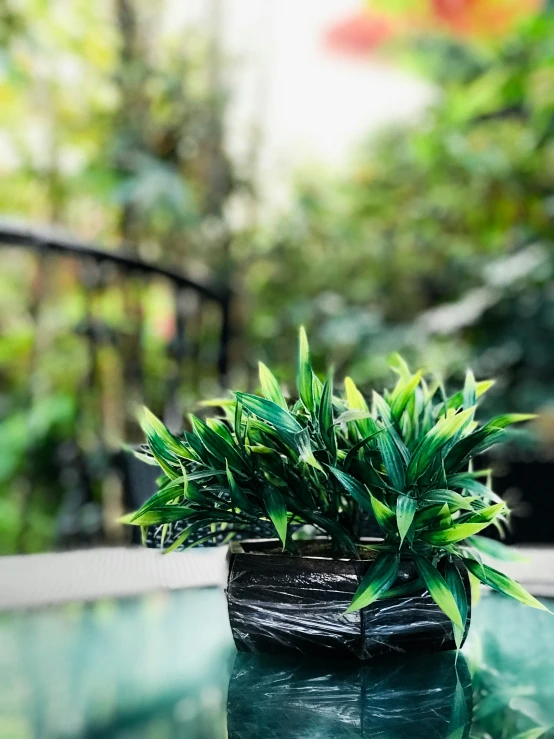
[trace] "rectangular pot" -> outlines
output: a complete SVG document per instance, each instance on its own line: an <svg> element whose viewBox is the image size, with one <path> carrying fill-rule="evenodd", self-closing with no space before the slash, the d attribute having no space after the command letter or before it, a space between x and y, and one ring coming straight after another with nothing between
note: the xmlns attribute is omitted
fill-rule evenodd
<svg viewBox="0 0 554 739"><path fill-rule="evenodd" d="M451 622L424 590L411 596L380 600L361 610L345 614L361 580L372 565L371 560L337 559L321 556L293 556L279 552L277 540L256 540L231 544L228 557L229 567L227 594L230 622L237 650L245 652L294 653L323 657L369 659L380 654L404 652L434 652L456 649ZM411 559L401 560L399 575L395 586L415 578L415 568ZM470 603L469 580L464 570L459 570L463 578ZM312 543L299 541L299 550L309 551ZM470 619L468 615L466 635Z"/></svg>

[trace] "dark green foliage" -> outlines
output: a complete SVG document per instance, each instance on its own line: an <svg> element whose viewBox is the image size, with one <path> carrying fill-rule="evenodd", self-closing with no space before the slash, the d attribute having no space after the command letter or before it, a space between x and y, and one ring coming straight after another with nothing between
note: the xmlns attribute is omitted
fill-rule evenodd
<svg viewBox="0 0 554 739"><path fill-rule="evenodd" d="M233 400L225 402L225 418L201 420L191 415L191 430L178 439L146 411L143 423L150 453L164 471L160 490L127 521L139 525L162 525L185 518L186 528L170 549L186 545L191 533L205 538L243 534L261 525L268 537L279 537L284 549L294 554L297 527L310 526L304 535L326 535L336 555L368 554L377 558L362 581L349 610L361 609L381 597L393 594L400 556L414 559L419 576L432 597L455 624L457 643L461 643L468 607L457 567L465 568L488 585L527 604L541 606L515 582L481 563L482 540L476 535L493 523L501 530L509 515L508 507L488 488L488 471L472 472L470 459L485 446L497 442L508 424L529 419L528 415L507 414L480 427L475 418L477 396L491 384L475 383L472 373L468 373L464 391L444 400L438 382L428 386L419 372L414 374L397 358L394 366L400 377L392 391L374 395L371 409L350 378L345 379L345 397L335 394L331 376L322 384L312 371L306 335L301 330L298 373L300 401L287 401L271 371L260 364L260 383L264 397L236 392ZM362 515L374 517L382 532L382 542L362 543L356 542L356 523Z"/></svg>

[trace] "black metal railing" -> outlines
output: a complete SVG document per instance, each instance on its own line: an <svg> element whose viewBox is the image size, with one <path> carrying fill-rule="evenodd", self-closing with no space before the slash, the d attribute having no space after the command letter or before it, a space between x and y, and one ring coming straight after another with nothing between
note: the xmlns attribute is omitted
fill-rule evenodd
<svg viewBox="0 0 554 739"><path fill-rule="evenodd" d="M180 273L137 259L130 249L107 250L45 230L0 224L0 274L8 297L0 303L0 343L0 383L0 411L6 421L16 416L26 418L25 438L3 482L4 495L13 497L19 518L13 549L20 552L36 548L33 518L53 518L52 547L122 540L121 528L114 524L119 511L136 505L151 491L154 468L136 467L128 454L122 453L120 441L133 444L141 439L136 419L136 404L145 403L175 429L181 426L184 412L198 396L227 386L230 327L230 292L226 286L201 284Z"/></svg>

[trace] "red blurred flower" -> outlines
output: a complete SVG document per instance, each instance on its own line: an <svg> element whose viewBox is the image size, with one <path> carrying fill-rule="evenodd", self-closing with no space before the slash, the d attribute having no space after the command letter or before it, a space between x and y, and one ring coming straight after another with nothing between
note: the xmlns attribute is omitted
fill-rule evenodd
<svg viewBox="0 0 554 739"><path fill-rule="evenodd" d="M325 36L326 45L331 50L356 56L364 56L368 54L384 42L394 33L395 25L390 18L373 14L368 11L361 11L333 25L327 32Z"/></svg>
<svg viewBox="0 0 554 739"><path fill-rule="evenodd" d="M515 24L527 16L539 10L542 5L542 0L430 0L432 20L438 21L438 25L457 35L481 35L491 36L509 31Z"/></svg>

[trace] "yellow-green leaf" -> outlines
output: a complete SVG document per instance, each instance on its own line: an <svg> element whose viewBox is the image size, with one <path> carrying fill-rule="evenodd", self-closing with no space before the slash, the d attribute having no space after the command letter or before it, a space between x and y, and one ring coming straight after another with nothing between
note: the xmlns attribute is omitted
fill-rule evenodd
<svg viewBox="0 0 554 739"><path fill-rule="evenodd" d="M351 603L346 612L347 613L366 607L375 601L391 587L397 578L399 566L399 555L384 554L379 556L369 568L366 574L362 580Z"/></svg>

